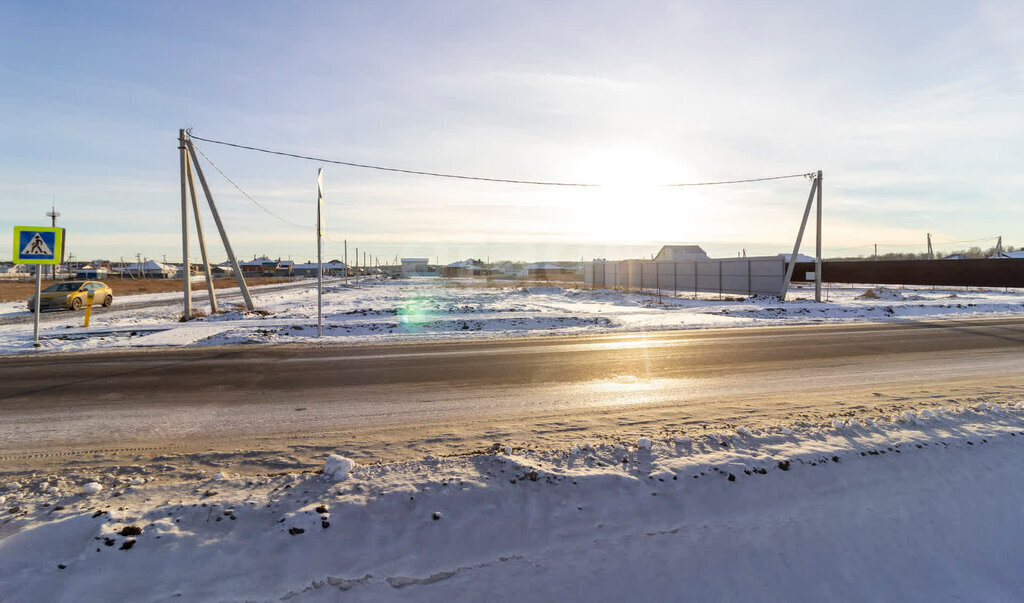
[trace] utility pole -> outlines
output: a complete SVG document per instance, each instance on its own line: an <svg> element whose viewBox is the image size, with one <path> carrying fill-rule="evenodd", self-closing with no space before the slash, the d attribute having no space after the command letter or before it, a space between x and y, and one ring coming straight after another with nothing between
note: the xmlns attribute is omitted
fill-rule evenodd
<svg viewBox="0 0 1024 603"><path fill-rule="evenodd" d="M189 160L185 143L185 130L180 128L179 133L180 181L182 244L183 304L183 320L187 321L192 318L191 305L191 284L189 264L188 233L188 213L187 184L189 168Z"/></svg>
<svg viewBox="0 0 1024 603"><path fill-rule="evenodd" d="M931 237L931 233L927 233L927 259L931 260L935 260Z"/></svg>
<svg viewBox="0 0 1024 603"><path fill-rule="evenodd" d="M873 260L876 261L878 260L878 256L877 243L875 243L874 246L874 255Z"/></svg>
<svg viewBox="0 0 1024 603"><path fill-rule="evenodd" d="M994 256L997 257L1002 254L1002 244L1001 240L1002 238L1000 235L997 239L996 247L994 252Z"/></svg>
<svg viewBox="0 0 1024 603"><path fill-rule="evenodd" d="M55 228L56 226L56 218L60 216L61 214L55 211L55 205L51 204L51 211L46 213L45 215L51 218L51 226ZM57 265L52 265L51 268L52 276L53 280L56 280ZM66 244L61 246L66 247Z"/></svg>
<svg viewBox="0 0 1024 603"><path fill-rule="evenodd" d="M821 302L821 291L822 231L822 186L823 175L821 169L817 173L817 210L816 225L817 229L816 236L815 284L815 302Z"/></svg>
<svg viewBox="0 0 1024 603"><path fill-rule="evenodd" d="M347 248L347 238L344 241L344 252L345 274L345 284L347 287L348 283L349 272L350 268L348 263Z"/></svg>
<svg viewBox="0 0 1024 603"><path fill-rule="evenodd" d="M223 224L201 167L198 161L191 139L185 138L189 155L191 159L191 164L195 166L196 173L221 237L227 255L239 285L247 310L252 311L254 307L248 288L232 248ZM184 138L184 130L181 134Z"/></svg>

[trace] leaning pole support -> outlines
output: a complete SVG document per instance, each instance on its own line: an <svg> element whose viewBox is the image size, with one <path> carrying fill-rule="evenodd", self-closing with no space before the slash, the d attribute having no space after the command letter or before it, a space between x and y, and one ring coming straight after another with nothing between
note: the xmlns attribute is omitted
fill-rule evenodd
<svg viewBox="0 0 1024 603"><path fill-rule="evenodd" d="M198 201L195 189L194 180L190 162L189 162L187 174L188 185L200 249L203 264L207 290L211 311L211 315L215 315L218 311L215 291L213 281L212 272L207 252L205 238ZM185 161L190 161L187 157Z"/></svg>
<svg viewBox="0 0 1024 603"><path fill-rule="evenodd" d="M203 171L197 159L193 143L189 137L185 134L185 142L201 186L203 190L226 251L230 263L237 279L247 310L254 311L254 306L242 272L233 251L225 229L215 204Z"/></svg>
<svg viewBox="0 0 1024 603"><path fill-rule="evenodd" d="M817 249L816 270L820 271L821 243L821 200L820 193L821 171L818 171L814 178L800 226L797 235L794 247L779 295L780 299L785 300L791 281L805 228L809 217L811 208L817 193L818 208L817 231ZM820 285L816 285L816 301L820 301ZM815 279L820 282L820 273L815 273Z"/></svg>

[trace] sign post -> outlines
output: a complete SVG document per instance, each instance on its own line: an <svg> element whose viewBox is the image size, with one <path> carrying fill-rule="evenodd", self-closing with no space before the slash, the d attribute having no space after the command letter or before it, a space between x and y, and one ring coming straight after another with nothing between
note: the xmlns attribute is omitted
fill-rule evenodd
<svg viewBox="0 0 1024 603"><path fill-rule="evenodd" d="M35 282L33 336L33 344L39 348L39 323L42 265L56 265L60 263L63 251L64 229L55 227L14 226L13 235L13 260L15 264L25 264L36 265L35 274Z"/></svg>
<svg viewBox="0 0 1024 603"><path fill-rule="evenodd" d="M317 314L317 337L322 337L322 293L323 279L322 256L322 237L324 233L323 200L323 182L322 167L317 172L317 196L318 200L317 211L317 224L318 282L318 292L317 299L318 303Z"/></svg>

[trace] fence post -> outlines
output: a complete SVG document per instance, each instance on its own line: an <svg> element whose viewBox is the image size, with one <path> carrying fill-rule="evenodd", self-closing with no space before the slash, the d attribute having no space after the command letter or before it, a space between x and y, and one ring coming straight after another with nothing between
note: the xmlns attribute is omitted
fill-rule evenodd
<svg viewBox="0 0 1024 603"><path fill-rule="evenodd" d="M694 260L694 299L697 300L698 286L698 263Z"/></svg>
<svg viewBox="0 0 1024 603"><path fill-rule="evenodd" d="M748 259L747 263L748 271L748 296L752 295L752 287L751 264L751 260Z"/></svg>
<svg viewBox="0 0 1024 603"><path fill-rule="evenodd" d="M718 285L720 300L722 299L722 269L723 263L720 259L718 262Z"/></svg>

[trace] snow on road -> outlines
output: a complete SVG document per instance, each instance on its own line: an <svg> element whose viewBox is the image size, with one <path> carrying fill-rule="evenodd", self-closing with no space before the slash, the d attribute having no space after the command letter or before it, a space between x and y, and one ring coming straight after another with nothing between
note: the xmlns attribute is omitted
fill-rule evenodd
<svg viewBox="0 0 1024 603"><path fill-rule="evenodd" d="M547 286L487 285L476 282L419 278L394 281L371 281L357 286L335 283L327 288L324 306L324 338L316 340L316 294L312 280L308 289L287 289L272 285L253 289L258 312L241 312L235 303L229 312L184 323L180 323L180 298L174 293L123 298L123 302L166 300L166 305L117 311L94 316L90 328L81 327L82 313L64 313L42 324L42 350L70 351L147 346L184 346L274 342L289 343L367 343L458 338L503 337L760 326L768 325L1004 316L1024 313L1024 291L984 290L872 289L861 287L829 288L827 302L813 303L811 290L796 288L785 303L773 298L719 298L709 295L696 300L685 294L628 293ZM33 351L29 324L0 324L0 354ZM0 303L0 316L28 315L22 303Z"/></svg>
<svg viewBox="0 0 1024 603"><path fill-rule="evenodd" d="M99 475L76 469L0 484L0 599L12 601L202 601L283 600L306 601L739 600L1016 600L1024 590L1024 574L1018 570L1024 539L1020 492L1024 491L1024 404L980 405L822 424L805 424L593 445L584 442L561 452L512 449L501 443L479 455L353 467L342 457L325 458L328 472L244 477L229 472L167 479L169 458L123 467Z"/></svg>

